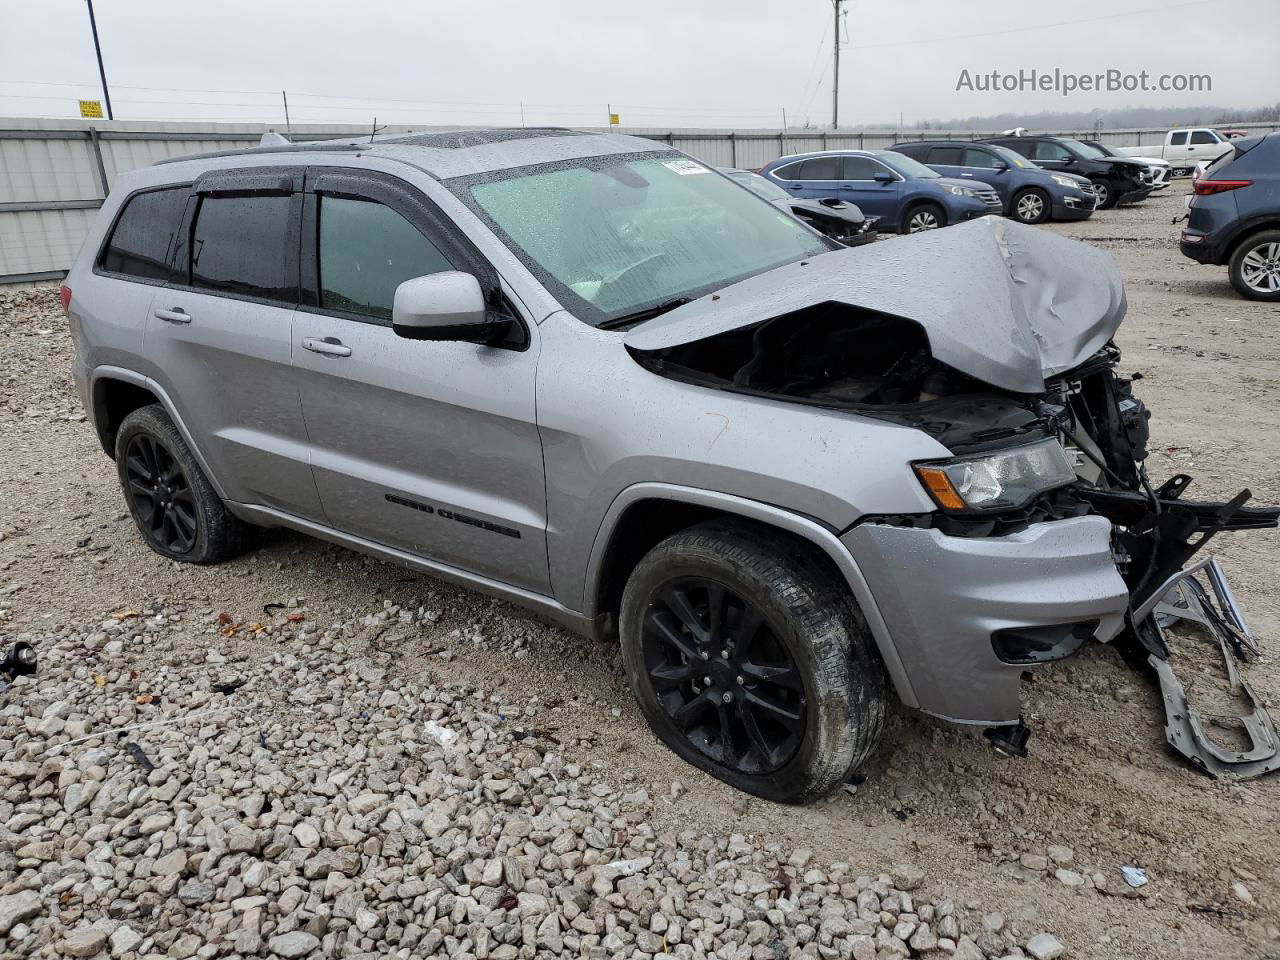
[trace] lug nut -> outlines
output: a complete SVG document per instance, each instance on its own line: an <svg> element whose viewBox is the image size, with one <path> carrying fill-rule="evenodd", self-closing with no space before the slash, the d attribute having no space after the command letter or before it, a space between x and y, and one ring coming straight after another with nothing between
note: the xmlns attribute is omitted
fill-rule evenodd
<svg viewBox="0 0 1280 960"><path fill-rule="evenodd" d="M702 651L700 655L703 660L705 661L710 659L710 654L706 651Z"/></svg>
<svg viewBox="0 0 1280 960"><path fill-rule="evenodd" d="M732 692L727 691L722 694L722 701L726 703L732 702L733 698Z"/></svg>
<svg viewBox="0 0 1280 960"><path fill-rule="evenodd" d="M740 686L744 685L745 681L743 676L738 676L736 679L737 684Z"/></svg>
<svg viewBox="0 0 1280 960"><path fill-rule="evenodd" d="M704 676L703 681L705 686L711 686L713 682L711 676Z"/></svg>
<svg viewBox="0 0 1280 960"><path fill-rule="evenodd" d="M728 659L729 655L729 650L726 648L721 650L720 655L722 659Z"/></svg>

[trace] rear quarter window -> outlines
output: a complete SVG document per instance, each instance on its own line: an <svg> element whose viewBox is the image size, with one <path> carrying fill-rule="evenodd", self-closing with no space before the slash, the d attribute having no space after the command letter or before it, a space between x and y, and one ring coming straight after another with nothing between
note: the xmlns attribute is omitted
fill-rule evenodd
<svg viewBox="0 0 1280 960"><path fill-rule="evenodd" d="M127 199L100 256L99 267L105 272L142 279L162 282L169 279L169 253L173 239L179 228L190 187L184 186L138 192Z"/></svg>

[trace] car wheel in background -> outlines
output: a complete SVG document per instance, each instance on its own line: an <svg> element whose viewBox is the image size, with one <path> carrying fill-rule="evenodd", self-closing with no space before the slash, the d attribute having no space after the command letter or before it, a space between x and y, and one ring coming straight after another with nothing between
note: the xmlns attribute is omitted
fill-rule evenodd
<svg viewBox="0 0 1280 960"><path fill-rule="evenodd" d="M1014 196L1011 206L1011 214L1012 218L1026 224L1037 224L1048 220L1052 211L1051 199L1046 192L1037 188L1028 188L1021 191Z"/></svg>
<svg viewBox="0 0 1280 960"><path fill-rule="evenodd" d="M930 203L923 203L912 207L908 210L904 218L903 233L917 233L946 226L946 213L940 206Z"/></svg>
<svg viewBox="0 0 1280 960"><path fill-rule="evenodd" d="M245 524L228 512L164 409L158 403L135 410L124 419L117 434L115 459L126 502L143 539L153 551L175 560L203 564L220 562L241 552Z"/></svg>
<svg viewBox="0 0 1280 960"><path fill-rule="evenodd" d="M1095 209L1107 209L1113 206L1115 199L1111 188L1107 181L1101 179L1097 179L1092 181L1095 193Z"/></svg>
<svg viewBox="0 0 1280 960"><path fill-rule="evenodd" d="M1229 274L1232 284L1239 293L1250 299L1266 301L1280 301L1280 230L1267 230L1249 237L1237 247L1229 262Z"/></svg>
<svg viewBox="0 0 1280 960"><path fill-rule="evenodd" d="M630 683L647 722L658 737L682 759L741 790L777 802L806 802L827 793L864 762L883 734L887 681L880 659L846 584L797 544L747 528L724 523L700 525L667 538L639 562L625 587L620 618L622 652Z"/></svg>

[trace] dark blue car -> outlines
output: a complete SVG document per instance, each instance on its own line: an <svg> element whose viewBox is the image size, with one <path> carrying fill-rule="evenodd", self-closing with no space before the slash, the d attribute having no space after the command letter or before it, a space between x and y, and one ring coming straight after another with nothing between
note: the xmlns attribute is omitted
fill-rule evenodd
<svg viewBox="0 0 1280 960"><path fill-rule="evenodd" d="M1073 174L1046 171L1007 147L991 144L978 144L962 141L924 141L895 144L891 149L926 164L942 176L982 182L992 187L1000 195L1005 215L1024 223L1035 224L1051 219L1064 220L1080 220L1090 217L1095 207L1094 187L1087 178Z"/></svg>
<svg viewBox="0 0 1280 960"><path fill-rule="evenodd" d="M866 215L879 217L878 229L907 233L914 233L1003 211L1003 204L995 190L982 183L940 177L936 172L902 154L890 151L829 151L778 158L760 169L760 173L795 196L817 198L832 197L857 205Z"/></svg>
<svg viewBox="0 0 1280 960"><path fill-rule="evenodd" d="M1180 249L1186 256L1203 264L1228 265L1231 283L1241 295L1253 300L1280 301L1280 132L1229 141L1231 149L1209 166L1205 174L1194 184L1194 195L1190 198L1188 224L1180 237Z"/></svg>

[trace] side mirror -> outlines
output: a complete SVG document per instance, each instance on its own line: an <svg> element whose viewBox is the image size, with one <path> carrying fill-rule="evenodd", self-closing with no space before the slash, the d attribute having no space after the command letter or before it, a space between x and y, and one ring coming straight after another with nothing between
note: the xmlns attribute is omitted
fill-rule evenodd
<svg viewBox="0 0 1280 960"><path fill-rule="evenodd" d="M882 185L886 185L895 182L895 177L886 171L879 171L874 174L873 179L876 182Z"/></svg>
<svg viewBox="0 0 1280 960"><path fill-rule="evenodd" d="M994 165L995 172L1001 173L1006 172L1009 168L1009 164L1003 160L997 160Z"/></svg>
<svg viewBox="0 0 1280 960"><path fill-rule="evenodd" d="M484 294L477 278L471 274L455 271L445 271L408 280L397 286L393 300L392 323L395 333L404 338L416 340L490 343L504 339L510 333L512 318L490 318Z"/></svg>
<svg viewBox="0 0 1280 960"><path fill-rule="evenodd" d="M1077 158L1073 156L1068 156L1061 161L1066 164L1073 164L1077 162Z"/></svg>

